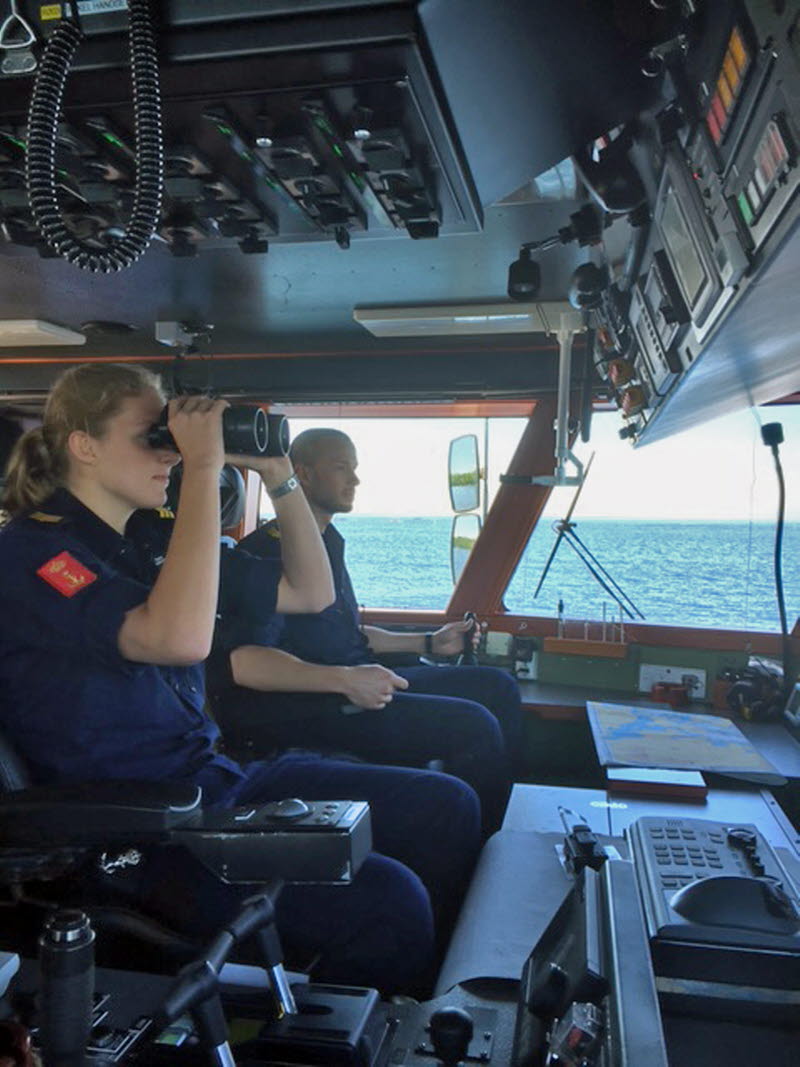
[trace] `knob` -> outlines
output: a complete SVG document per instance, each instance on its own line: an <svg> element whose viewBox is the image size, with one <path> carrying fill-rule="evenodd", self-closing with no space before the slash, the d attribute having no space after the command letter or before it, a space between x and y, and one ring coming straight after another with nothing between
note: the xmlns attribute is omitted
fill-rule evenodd
<svg viewBox="0 0 800 1067"><path fill-rule="evenodd" d="M727 834L727 842L731 847L740 849L745 852L752 852L756 850L757 844L757 837L755 832L744 828L738 827L729 830Z"/></svg>
<svg viewBox="0 0 800 1067"><path fill-rule="evenodd" d="M438 1010L431 1016L429 1026L432 1046L436 1055L445 1067L455 1067L466 1057L473 1034L474 1026L472 1018L465 1010L455 1007L449 1007Z"/></svg>
<svg viewBox="0 0 800 1067"><path fill-rule="evenodd" d="M639 424L635 422L630 423L618 430L618 435L620 439L626 439L635 437L639 430Z"/></svg>

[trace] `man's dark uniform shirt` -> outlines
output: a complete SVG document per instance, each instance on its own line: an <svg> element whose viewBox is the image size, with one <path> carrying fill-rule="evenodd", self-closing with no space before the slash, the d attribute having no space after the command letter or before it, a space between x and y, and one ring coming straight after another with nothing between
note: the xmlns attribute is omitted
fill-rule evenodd
<svg viewBox="0 0 800 1067"><path fill-rule="evenodd" d="M282 622L280 632L274 629L255 640L254 634L248 643L278 644L304 660L321 664L351 666L377 662L360 627L359 608L345 562L345 541L337 529L330 523L322 534L331 565L336 595L334 603L320 613L274 617ZM280 559L280 535L276 521L272 520L239 542L239 547L258 556L268 559Z"/></svg>
<svg viewBox="0 0 800 1067"><path fill-rule="evenodd" d="M405 691L395 693L387 708L364 715L336 714L349 709L341 692L296 692L220 691L219 714L225 730L254 744L287 748L295 744L318 745L324 750L345 751L377 764L424 765L433 759L442 759L447 770L469 782L477 791L484 809L486 833L495 831L502 820L510 784L507 752L520 752L521 701L518 685L508 674L493 667L432 666L417 664L392 668L410 684ZM333 574L336 596L334 604L318 614L285 616L281 635L247 636L240 643L276 645L309 663L353 667L377 662L360 626L359 608L345 563L345 540L331 523L323 534ZM247 550L273 559L280 555L280 536L276 525L271 522L239 542Z"/></svg>

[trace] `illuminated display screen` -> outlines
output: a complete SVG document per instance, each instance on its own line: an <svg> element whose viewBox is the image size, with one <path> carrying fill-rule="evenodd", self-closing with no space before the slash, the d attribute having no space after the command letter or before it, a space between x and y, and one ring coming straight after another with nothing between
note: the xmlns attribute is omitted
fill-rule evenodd
<svg viewBox="0 0 800 1067"><path fill-rule="evenodd" d="M660 221L661 232L670 254L674 270L689 308L694 308L698 297L706 281L707 276L693 242L684 216L676 197L674 189L670 186L665 197L663 211Z"/></svg>

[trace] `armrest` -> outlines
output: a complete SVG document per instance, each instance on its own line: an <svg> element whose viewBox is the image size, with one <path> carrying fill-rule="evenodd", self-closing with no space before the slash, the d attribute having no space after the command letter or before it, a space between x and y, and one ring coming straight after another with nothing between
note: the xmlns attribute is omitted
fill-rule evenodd
<svg viewBox="0 0 800 1067"><path fill-rule="evenodd" d="M255 806L203 812L201 819L177 828L171 835L172 841L181 844L223 881L262 884L276 880L299 883L350 883L372 847L370 809L364 801L301 801L294 798Z"/></svg>
<svg viewBox="0 0 800 1067"><path fill-rule="evenodd" d="M181 844L223 881L263 884L270 881L349 883L372 848L369 805L361 801L284 801L243 808L202 810L200 788L170 783L119 781L36 787L0 796L0 868L4 852L12 858L15 872L19 868L18 852L82 851L136 845L145 846L168 842Z"/></svg>
<svg viewBox="0 0 800 1067"><path fill-rule="evenodd" d="M77 847L93 845L109 845L122 840L128 843L166 840L174 828L188 825L201 818L201 790L195 786L172 783L121 781L80 783L29 788L0 796L0 840L7 846L67 845Z"/></svg>

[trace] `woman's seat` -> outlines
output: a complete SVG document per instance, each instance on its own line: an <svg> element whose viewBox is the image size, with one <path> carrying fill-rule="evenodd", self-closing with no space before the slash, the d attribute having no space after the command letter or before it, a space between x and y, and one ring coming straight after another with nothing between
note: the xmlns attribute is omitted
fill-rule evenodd
<svg viewBox="0 0 800 1067"><path fill-rule="evenodd" d="M308 854L297 856L309 839L288 841L285 829L248 831L237 825L235 834L217 831L220 813L203 814L200 788L175 783L111 782L32 787L25 763L0 730L0 944L27 957L36 956L38 938L47 915L58 907L78 907L87 913L96 933L96 954L99 965L171 974L197 957L198 949L237 913L243 898L259 891L276 896L282 880L308 863ZM350 877L358 870L371 845L367 807L361 804L360 824L348 840ZM257 884L223 885L223 875L240 844L248 854L248 867L259 871ZM335 860L321 860L312 852L318 873L314 881L340 881L332 872ZM191 893L190 928L185 926L187 893ZM206 865L210 845L214 862Z"/></svg>

